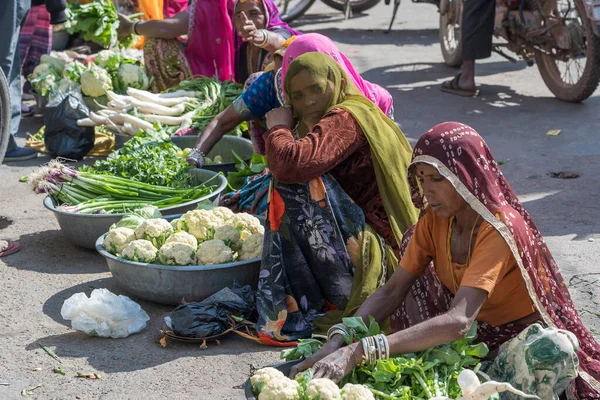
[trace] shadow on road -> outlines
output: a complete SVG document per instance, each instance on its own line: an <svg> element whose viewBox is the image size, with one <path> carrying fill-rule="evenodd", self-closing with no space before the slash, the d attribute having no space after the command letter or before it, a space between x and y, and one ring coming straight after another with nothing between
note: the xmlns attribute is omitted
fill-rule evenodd
<svg viewBox="0 0 600 400"><path fill-rule="evenodd" d="M138 303L151 318L146 328L142 332L120 339L90 337L80 332L71 332L64 334L47 336L30 343L26 346L27 351L37 349L41 345L56 348L55 352L60 357L86 358L88 363L95 369L106 373L123 372L141 370L167 363L176 359L190 357L200 357L204 358L217 356L266 351L270 348L256 344L249 340L241 339L235 334L231 333L221 338L220 345L214 342L207 343L208 349L201 350L198 344L185 344L168 339L166 349L161 348L159 341L162 336L159 331L161 327L164 315L173 310L175 306L162 306L130 296L132 300ZM43 305L43 313L60 324L70 327L70 322L63 319L60 313L64 301L76 293L83 292L89 296L92 291L97 288L105 288L116 294L129 295L118 287L112 278L104 278L80 284L64 290L50 297Z"/></svg>
<svg viewBox="0 0 600 400"><path fill-rule="evenodd" d="M18 253L3 258L2 261L8 266L17 269L52 274L85 274L102 273L108 271L105 259L94 250L86 249L73 245L61 234L60 230L49 230L34 233L21 235L18 240L22 248ZM49 214L47 218L53 218Z"/></svg>
<svg viewBox="0 0 600 400"><path fill-rule="evenodd" d="M329 29L325 29L312 31L305 31L302 33L318 33L328 37L336 42L351 45L363 45L367 43L374 45L394 45L400 47L410 45L419 45L426 46L434 44L438 42L437 29L399 30L386 34L384 30L372 30L327 28Z"/></svg>

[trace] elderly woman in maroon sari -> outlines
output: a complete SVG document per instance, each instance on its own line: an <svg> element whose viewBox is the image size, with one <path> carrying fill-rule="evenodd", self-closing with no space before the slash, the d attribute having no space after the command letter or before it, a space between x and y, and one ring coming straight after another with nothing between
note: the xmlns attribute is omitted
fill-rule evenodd
<svg viewBox="0 0 600 400"><path fill-rule="evenodd" d="M504 342L500 355L514 347L509 345L536 330L549 328L567 335L572 344L570 357L572 372L562 384L562 392L571 381L566 397L586 399L600 398L600 346L584 326L576 310L559 269L533 220L512 190L483 139L474 129L459 123L449 122L438 125L423 135L415 146L408 176L414 205L421 210L421 217L411 232L404 236L400 266L388 282L366 300L355 315L366 319L370 315L379 321L391 316L394 333L387 337L390 355L396 355L419 351L464 337L474 322L478 323L478 340L487 344L493 354ZM329 377L338 381L362 361L364 350L360 342L342 348L342 337L333 334L322 350L296 367L299 371L313 366L315 377ZM534 388L545 384L539 374L534 379ZM562 394L550 391L550 398Z"/></svg>

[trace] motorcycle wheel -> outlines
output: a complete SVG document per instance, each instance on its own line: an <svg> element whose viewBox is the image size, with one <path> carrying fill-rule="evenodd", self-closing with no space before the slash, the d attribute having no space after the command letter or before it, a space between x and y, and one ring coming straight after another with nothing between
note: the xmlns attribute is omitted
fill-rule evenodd
<svg viewBox="0 0 600 400"><path fill-rule="evenodd" d="M378 4L381 0L351 0L350 4L352 12L361 12L369 9L373 7ZM345 1L343 0L322 0L325 4L335 9L340 11L344 11L344 7Z"/></svg>
<svg viewBox="0 0 600 400"><path fill-rule="evenodd" d="M537 51L535 57L539 71L546 85L557 98L564 101L576 103L583 101L592 95L600 83L600 38L594 34L589 20L586 15L584 6L581 0L574 0L575 8L572 7L572 0L559 0L556 7L561 11L569 9L569 2L572 8L567 18L567 24L577 24L570 29L577 29L583 34L579 56L571 58L565 62L557 59L547 54Z"/></svg>
<svg viewBox="0 0 600 400"><path fill-rule="evenodd" d="M462 53L461 29L463 4L463 0L447 0L447 6L444 13L440 12L439 26L439 40L444 61L449 67L457 68L461 66L463 62Z"/></svg>
<svg viewBox="0 0 600 400"><path fill-rule="evenodd" d="M280 12L280 16L283 21L288 23L293 21L300 17L313 5L316 0L277 0L276 4Z"/></svg>
<svg viewBox="0 0 600 400"><path fill-rule="evenodd" d="M11 115L9 91L8 83L2 69L0 69L0 165L4 158L9 140L11 121Z"/></svg>

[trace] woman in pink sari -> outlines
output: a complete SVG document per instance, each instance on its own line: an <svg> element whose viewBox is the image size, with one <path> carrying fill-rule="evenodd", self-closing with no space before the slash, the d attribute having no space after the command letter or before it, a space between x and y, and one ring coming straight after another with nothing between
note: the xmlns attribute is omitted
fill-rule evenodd
<svg viewBox="0 0 600 400"><path fill-rule="evenodd" d="M500 373L501 379L523 388L523 375L530 376L528 392L536 393L543 398L556 398L566 391L567 398L600 399L600 346L582 323L559 269L532 218L512 190L482 137L471 127L455 122L447 122L436 126L424 134L416 144L408 171L408 179L414 205L421 210L421 216L413 230L406 234L402 247L400 264L389 281L366 300L355 315L366 319L370 315L380 322L390 316L394 333L387 337L390 356L420 351L463 338L477 320L478 340L486 343L491 351L500 350L491 372ZM340 335L333 333L323 349L299 365L298 371L313 366L315 377L328 377L339 380L361 362L365 353L361 342L340 348L343 342ZM570 338L551 350L541 352L542 360L535 357L536 350L528 346L527 337L533 332L543 330ZM501 364L520 348L520 361L527 361L525 368L513 362ZM547 364L555 356L567 358ZM563 366L570 368L570 372L565 374ZM550 385L550 391L541 391Z"/></svg>
<svg viewBox="0 0 600 400"><path fill-rule="evenodd" d="M119 34L123 36L133 33L147 37L144 49L145 64L153 78L153 89L161 91L174 86L182 80L197 75L216 77L221 80L234 80L243 83L251 73L261 71L268 62L268 54L278 49L288 38L297 33L281 20L276 5L270 0L194 0L188 9L180 12L171 18L160 20L131 22L126 16L120 16L121 23ZM176 39L187 34L187 45Z"/></svg>

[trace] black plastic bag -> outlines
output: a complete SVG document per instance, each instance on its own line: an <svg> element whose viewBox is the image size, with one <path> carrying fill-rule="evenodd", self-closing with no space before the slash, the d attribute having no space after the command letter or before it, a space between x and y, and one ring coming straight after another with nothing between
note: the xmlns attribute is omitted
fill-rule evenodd
<svg viewBox="0 0 600 400"><path fill-rule="evenodd" d="M61 157L69 159L78 160L82 159L94 146L95 138L95 131L93 127L82 127L77 125L77 120L89 117L89 111L83 100L81 94L76 91L71 91L64 94L59 94L51 100L44 110L44 120L46 127L44 135L44 144L49 154L53 157Z"/></svg>
<svg viewBox="0 0 600 400"><path fill-rule="evenodd" d="M171 318L173 331L175 335L184 337L203 338L217 335L227 330L230 326L227 316L232 314L249 320L253 319L256 313L255 298L255 293L249 285L243 287L235 286L233 289L225 288L206 299L201 302L190 303L178 306L174 311Z"/></svg>

